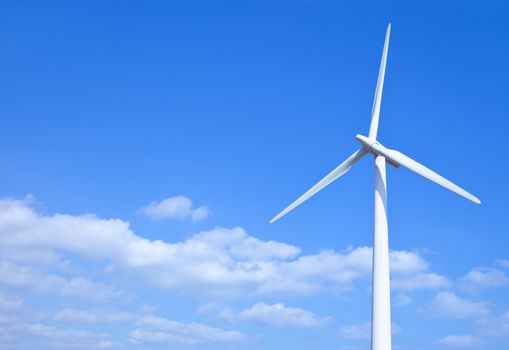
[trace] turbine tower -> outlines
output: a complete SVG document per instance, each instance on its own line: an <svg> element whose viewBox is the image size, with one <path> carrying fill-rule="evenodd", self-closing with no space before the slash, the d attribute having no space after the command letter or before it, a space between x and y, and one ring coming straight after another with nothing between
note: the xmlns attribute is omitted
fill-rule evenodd
<svg viewBox="0 0 509 350"><path fill-rule="evenodd" d="M480 200L465 190L402 153L396 150L385 148L377 139L377 135L382 94L390 35L391 23L387 29L373 105L371 122L368 136L357 135L356 139L362 146L342 163L270 221L271 224L279 219L350 170L355 163L368 153L373 154L375 161L374 234L372 270L373 268L371 346L372 350L391 350L390 284L387 211L386 174L386 162L397 168L402 166L475 203L480 204Z"/></svg>

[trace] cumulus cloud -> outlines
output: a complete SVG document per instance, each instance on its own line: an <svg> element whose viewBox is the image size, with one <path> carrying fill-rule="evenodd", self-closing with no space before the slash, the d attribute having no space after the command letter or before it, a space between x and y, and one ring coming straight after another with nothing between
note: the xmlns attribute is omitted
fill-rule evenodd
<svg viewBox="0 0 509 350"><path fill-rule="evenodd" d="M446 288L451 285L450 281L444 276L434 273L428 272L429 265L421 256L414 252L404 251L390 251L390 265L392 278L391 287L394 290L411 291L419 289L435 289Z"/></svg>
<svg viewBox="0 0 509 350"><path fill-rule="evenodd" d="M35 210L30 201L5 199L0 201L0 286L7 291L27 290L35 294L48 294L95 301L113 300L124 294L109 284L69 275L74 269L59 269L67 260L77 258L120 278L125 275L149 286L205 295L235 296L244 295L312 295L318 293L343 293L354 289L359 279L368 282L371 275L372 249L368 247L351 248L345 251L324 250L314 253L303 254L300 248L287 243L259 239L250 235L242 228L216 228L190 235L187 239L173 242L147 239L132 231L128 222L118 219L103 219L91 214L82 215L48 214ZM128 337L133 343L188 344L228 343L239 341L245 336L241 333L198 323L184 323L142 313L133 313L103 309L76 309L68 307L45 316L50 325L46 325L37 319L18 324L5 314L1 318L12 328L0 328L0 337L18 337L21 333L47 342L51 334L66 340L62 344L78 343L77 338L95 337L81 342L85 348L110 347L115 345L108 336L85 331L54 327L55 324L76 324L93 328L97 324L126 322L136 325ZM401 305L411 303L411 298L405 293L418 289L446 288L451 284L445 277L431 272L429 265L419 253L407 251L390 251L390 262L393 289L401 291L395 301ZM321 326L327 319L300 308L277 304L258 303L238 312L226 309L222 316L235 321L255 321L277 327L294 327L309 328ZM488 329L488 309L484 303L462 299L449 292L439 292L428 308L439 316L462 318L482 316ZM12 310L23 306L23 299L0 295L0 310ZM366 324L346 326L341 332L345 338L354 339L365 333ZM196 312L204 313L221 310L209 303ZM59 265L58 272L47 271ZM497 320L504 324L502 315ZM26 326L25 333L18 331Z"/></svg>
<svg viewBox="0 0 509 350"><path fill-rule="evenodd" d="M463 277L460 280L460 285L462 289L469 291L474 291L485 288L506 286L509 285L509 278L504 271L499 270L492 268L475 268L470 271Z"/></svg>
<svg viewBox="0 0 509 350"><path fill-rule="evenodd" d="M423 272L427 270L429 266L427 262L419 255L413 252L405 251L396 251L392 250L390 256L390 260L391 272L396 273L408 273Z"/></svg>
<svg viewBox="0 0 509 350"><path fill-rule="evenodd" d="M157 202L155 201L140 209L141 213L154 220L171 219L189 219L193 221L201 221L208 217L211 213L209 209L205 206L201 206L194 209L192 200L184 196L173 196Z"/></svg>
<svg viewBox="0 0 509 350"><path fill-rule="evenodd" d="M90 214L77 216L61 214L45 215L38 213L25 201L6 199L0 201L0 254L10 250L36 249L57 257L60 253L73 253L94 261L107 263L109 272L123 272L136 275L139 280L154 286L192 293L225 295L229 296L248 292L260 294L309 295L322 292L342 293L353 289L355 280L370 276L372 249L368 247L360 247L341 253L326 249L315 254L303 255L298 247L285 243L273 241L264 241L249 235L241 228L218 228L195 234L181 242L168 242L143 238L132 231L128 223L119 219L102 219ZM448 283L446 278L428 271L428 265L418 253L403 251L391 251L390 255L394 289L406 290L445 287ZM68 294L94 289L108 293L103 286L90 283L83 279L64 281L56 275L45 276L49 281L38 285L57 285ZM34 275L30 270L19 268L20 274L13 274L12 279L4 279L4 283L12 283L25 275ZM24 278L26 285L31 278Z"/></svg>
<svg viewBox="0 0 509 350"><path fill-rule="evenodd" d="M239 313L236 313L232 310L228 308L223 310L221 313L221 317L233 322L242 321L255 321L282 328L290 327L303 328L316 328L321 326L330 318L321 318L309 311L299 308L288 307L281 303L272 304L272 305L261 302L255 304L250 308L244 310Z"/></svg>
<svg viewBox="0 0 509 350"><path fill-rule="evenodd" d="M475 337L471 335L449 335L436 341L437 344L442 345L456 347L471 347L476 346L479 344L479 340Z"/></svg>
<svg viewBox="0 0 509 350"><path fill-rule="evenodd" d="M237 331L231 331L213 327L198 323L185 323L174 321L150 315L142 318L136 322L138 328L129 333L130 341L136 344L144 343L163 344L196 345L206 343L225 343L238 342L244 338L244 334Z"/></svg>
<svg viewBox="0 0 509 350"><path fill-rule="evenodd" d="M451 292L442 291L437 293L432 302L422 308L421 311L433 317L462 319L467 318L480 318L489 314L488 306L483 302L478 302L467 299L461 298Z"/></svg>

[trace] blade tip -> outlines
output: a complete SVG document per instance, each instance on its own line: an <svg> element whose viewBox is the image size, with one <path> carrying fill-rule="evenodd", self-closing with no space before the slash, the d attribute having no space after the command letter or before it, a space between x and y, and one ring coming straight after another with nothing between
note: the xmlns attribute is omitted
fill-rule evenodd
<svg viewBox="0 0 509 350"><path fill-rule="evenodd" d="M480 205L481 203L480 199L473 195L469 195L471 196L467 197L468 199L476 204Z"/></svg>

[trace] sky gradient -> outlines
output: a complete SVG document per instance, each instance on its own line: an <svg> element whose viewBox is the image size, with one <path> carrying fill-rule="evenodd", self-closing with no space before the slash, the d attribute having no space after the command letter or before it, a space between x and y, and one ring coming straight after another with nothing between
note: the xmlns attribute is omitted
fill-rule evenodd
<svg viewBox="0 0 509 350"><path fill-rule="evenodd" d="M386 26L393 23L378 135L384 146L398 149L480 197L480 207L404 169L387 168L389 225L391 255L394 349L507 349L509 342L509 261L507 159L504 151L509 130L509 22L509 6L500 0L477 5L469 2L286 0L258 1L4 1L0 6L0 157L3 170L0 175L0 347L6 349L284 349L369 350L370 292L374 166L371 157L365 157L345 176L272 226L267 222L359 147L354 135L367 133Z"/></svg>

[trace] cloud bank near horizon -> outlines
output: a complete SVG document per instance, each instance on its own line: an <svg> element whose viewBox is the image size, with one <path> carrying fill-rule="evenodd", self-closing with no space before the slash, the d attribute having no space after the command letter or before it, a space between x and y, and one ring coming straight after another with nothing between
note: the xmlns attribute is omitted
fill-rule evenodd
<svg viewBox="0 0 509 350"><path fill-rule="evenodd" d="M21 199L0 199L0 309L4 315L0 323L4 344L36 344L40 346L78 348L110 348L150 344L161 346L170 344L180 347L242 343L250 335L231 328L254 322L265 327L315 329L334 326L334 318L285 302L266 302L266 300L300 300L320 295L336 298L353 293L361 285L370 284L372 247L349 248L340 252L328 249L306 254L301 248L288 243L256 238L240 227L229 228L219 227L193 234L184 240L172 241L149 239L131 229L129 222L121 219L106 219L93 215L48 214L36 209L31 198ZM487 303L456 295L455 288L473 294L482 289L504 287L507 283L506 272L492 268L475 267L457 281L432 271L429 264L421 254L415 251L393 250L390 254L392 291L396 293L395 306L407 307L415 301L409 294L418 291L436 292L434 299L419 308L422 313L435 318L476 320L480 329L477 335L446 335L435 342L442 345L481 344L476 340L482 336L494 337L504 333L508 324L506 314L494 314ZM156 310L126 310L133 300L144 301L139 289L169 291L177 298L184 296L207 303L197 313L198 317L206 316L211 324L174 319L157 314ZM129 325L130 329L126 334L127 343L120 344L108 333L97 333L86 327L102 323ZM370 324L366 322L360 324L336 326L338 337L354 341L361 341L366 338L359 336ZM65 301L48 310L39 310L26 301L35 298L50 298ZM254 302L239 308L227 306L246 297ZM70 307L74 301L81 307ZM490 328L498 331L489 333Z"/></svg>

